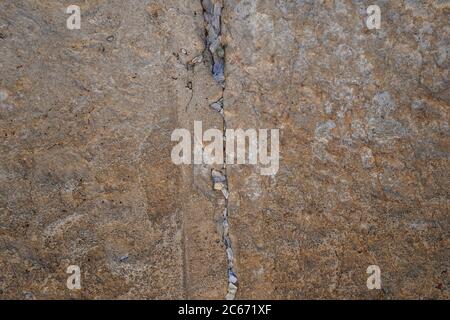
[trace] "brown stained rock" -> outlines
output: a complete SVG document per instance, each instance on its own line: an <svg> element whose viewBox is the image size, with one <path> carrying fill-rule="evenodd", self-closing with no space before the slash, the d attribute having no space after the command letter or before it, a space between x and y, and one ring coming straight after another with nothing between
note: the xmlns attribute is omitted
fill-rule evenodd
<svg viewBox="0 0 450 320"><path fill-rule="evenodd" d="M448 298L448 231L449 149L448 26L448 6L435 5L435 1L407 1L381 2L382 21L381 30L367 30L365 25L366 9L372 3L367 1L244 1L230 0L223 10L224 36L226 40L226 87L224 95L225 120L228 128L280 128L280 170L272 177L260 176L256 167L228 166L230 217L230 231L234 239L236 267L240 283L237 297L242 299L263 298L287 299L324 298ZM379 265L384 289L370 291L366 286L368 265ZM445 283L444 289L437 287L437 283Z"/></svg>
<svg viewBox="0 0 450 320"><path fill-rule="evenodd" d="M210 177L192 169L177 167L171 161L171 133L174 129L192 126L194 120L203 120L205 125L222 128L222 117L210 111L209 105L220 97L222 89L214 83L207 64L198 64L188 70L187 63L204 52L204 29L201 2L154 1L147 7L147 1L90 1L81 3L82 21L81 30L67 30L65 8L59 1L3 1L0 5L0 31L6 36L1 38L0 55L1 76L0 83L1 180L0 187L0 298L114 298L125 299L223 298L226 293L227 278L225 254L221 247L216 220L221 216L218 200L210 188ZM70 292L66 287L66 267L79 264L82 274L82 290Z"/></svg>

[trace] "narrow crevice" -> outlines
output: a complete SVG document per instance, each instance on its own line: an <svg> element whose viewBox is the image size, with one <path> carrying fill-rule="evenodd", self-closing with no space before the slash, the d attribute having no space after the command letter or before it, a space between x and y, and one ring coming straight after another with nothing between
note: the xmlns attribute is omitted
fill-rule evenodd
<svg viewBox="0 0 450 320"><path fill-rule="evenodd" d="M234 300L238 287L238 279L234 267L234 254L229 231L229 188L227 175L226 156L226 132L227 126L224 115L224 99L223 99L226 81L225 76L225 49L221 40L222 32L222 19L223 0L201 0L205 24L205 51L209 51L211 56L212 74L215 80L222 88L222 94L219 100L210 105L211 109L221 114L223 118L223 130L224 162L221 170L212 170L211 175L214 190L221 191L224 198L224 206L222 216L222 240L226 251L228 284L226 300Z"/></svg>
<svg viewBox="0 0 450 320"><path fill-rule="evenodd" d="M202 0L203 13L205 21L206 37L206 48L210 51L212 58L212 73L215 80L224 87L225 83L224 67L225 53L221 38L221 20L223 4L221 0Z"/></svg>

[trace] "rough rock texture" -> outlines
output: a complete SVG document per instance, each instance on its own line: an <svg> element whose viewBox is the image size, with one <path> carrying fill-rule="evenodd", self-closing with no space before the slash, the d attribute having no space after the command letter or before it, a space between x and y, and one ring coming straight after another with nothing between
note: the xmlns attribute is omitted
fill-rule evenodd
<svg viewBox="0 0 450 320"><path fill-rule="evenodd" d="M237 269L240 281L239 298L381 298L449 298L448 258L449 204L449 111L450 93L448 80L450 37L448 2L424 1L274 1L230 0L225 7L223 19L226 30L226 64L225 117L229 128L280 128L280 171L272 177L260 177L258 168L237 166L228 168L230 191L230 221L236 245ZM366 8L374 2L381 6L382 29L369 31L365 26ZM381 269L383 289L370 291L366 286L368 265L378 265Z"/></svg>
<svg viewBox="0 0 450 320"><path fill-rule="evenodd" d="M228 207L235 271L240 281L236 298L306 299L343 298L450 298L449 289L449 103L450 1L278 0L223 0L220 53L209 53L205 45L208 37L203 4L216 1L187 0L81 1L82 30L67 30L65 9L72 1L3 0L0 7L0 299L93 298L143 299L224 298L228 287L227 258L221 235L223 208ZM222 166L175 166L171 160L171 132L178 127L193 130L194 120L203 121L203 128L280 128L280 169L275 176L261 176L258 166L226 165L229 201L211 187L211 170ZM66 267L79 264L82 272L82 289L74 292L66 288ZM382 10L381 30L368 30L365 24L367 6L377 3ZM367 266L376 264L381 268L382 290L367 290ZM223 98L224 118L209 106ZM224 60L224 83L213 65Z"/></svg>
<svg viewBox="0 0 450 320"><path fill-rule="evenodd" d="M216 223L221 214L219 199L210 187L210 169L206 167L178 167L171 163L171 133L176 128L192 128L194 120L202 120L204 126L222 128L222 117L209 109L209 105L220 97L222 90L212 78L208 61L194 65L189 63L204 51L204 29L201 3L196 1L90 1L81 3L82 21L81 30L67 30L65 5L59 1L1 1L0 6L0 57L1 79L0 124L2 141L0 156L0 298L224 298L226 291L226 261ZM82 272L82 291L69 291L66 287L67 265L79 265Z"/></svg>

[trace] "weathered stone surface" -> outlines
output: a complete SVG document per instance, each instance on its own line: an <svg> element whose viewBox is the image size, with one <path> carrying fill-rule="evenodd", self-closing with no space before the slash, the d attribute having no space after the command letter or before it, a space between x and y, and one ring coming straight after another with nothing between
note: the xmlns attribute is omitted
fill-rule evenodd
<svg viewBox="0 0 450 320"><path fill-rule="evenodd" d="M67 30L65 5L59 1L2 1L0 5L0 31L1 103L0 244L0 298L224 298L227 280L225 256L215 222L221 215L218 199L210 188L209 168L183 168L173 165L170 158L172 130L182 127L191 129L194 120L202 120L205 126L222 128L222 117L209 109L209 104L217 100L222 90L211 77L208 61L188 67L189 62L204 52L204 29L201 3L194 1L92 1L80 3L82 15L82 30ZM82 272L82 291L69 291L66 287L66 267L79 264Z"/></svg>
<svg viewBox="0 0 450 320"><path fill-rule="evenodd" d="M240 282L238 298L448 298L449 164L449 88L448 84L449 4L439 5L434 1L245 1L229 0L224 11L226 43L227 84L224 96L226 121L229 128L280 128L281 161L279 173L271 177L261 177L256 167L228 166L230 196L230 226L236 246L237 270ZM382 11L382 29L369 31L365 26L366 8L376 2ZM383 290L368 290L366 286L368 265L378 265L382 273Z"/></svg>
<svg viewBox="0 0 450 320"><path fill-rule="evenodd" d="M119 299L221 299L232 295L242 299L265 298L281 299L330 298L449 298L448 264L449 200L449 23L449 1L281 0L191 0L81 1L82 30L66 29L66 1L4 1L0 3L0 238L0 299L114 298ZM175 166L171 160L171 132L178 127L193 131L194 120L202 121L204 128L280 128L280 170L273 176L261 176L259 166L239 165L213 166L205 165ZM377 3L382 10L381 30L368 30L365 24L367 6ZM66 289L66 267L79 264L82 272L82 290ZM367 290L367 266L376 264L381 268L382 290ZM228 200L214 187L211 176L213 168L226 175L220 186L230 193ZM232 274L223 237L225 227L232 243ZM209 14L211 10L222 13L221 24ZM228 215L228 225L223 224L224 208ZM210 9L223 2L222 11Z"/></svg>

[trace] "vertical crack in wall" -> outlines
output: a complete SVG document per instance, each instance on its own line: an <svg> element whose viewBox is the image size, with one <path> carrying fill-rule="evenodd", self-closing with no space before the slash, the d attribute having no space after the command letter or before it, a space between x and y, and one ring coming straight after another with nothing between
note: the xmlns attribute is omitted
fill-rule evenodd
<svg viewBox="0 0 450 320"><path fill-rule="evenodd" d="M225 76L224 72L225 62L225 51L221 39L221 21L223 5L222 0L201 0L205 22L206 36L206 50L210 52L212 63L212 74L216 82L222 86L222 94L220 99L216 102L210 105L213 110L220 113L223 118L223 130L224 162L221 170L212 170L211 176L214 190L221 191L224 197L224 206L222 218L222 239L226 250L227 260L227 266L228 284L226 300L234 300L238 287L238 279L234 269L234 256L232 244L229 232L229 222L228 218L229 208L229 198L226 159L226 130L227 128L223 110L224 106L223 95L225 87Z"/></svg>
<svg viewBox="0 0 450 320"><path fill-rule="evenodd" d="M204 15L206 32L206 46L209 50L212 56L212 73L215 80L224 87L225 83L224 66L224 59L225 53L224 48L221 42L221 18L223 3L222 5L222 0L202 0L203 11Z"/></svg>

